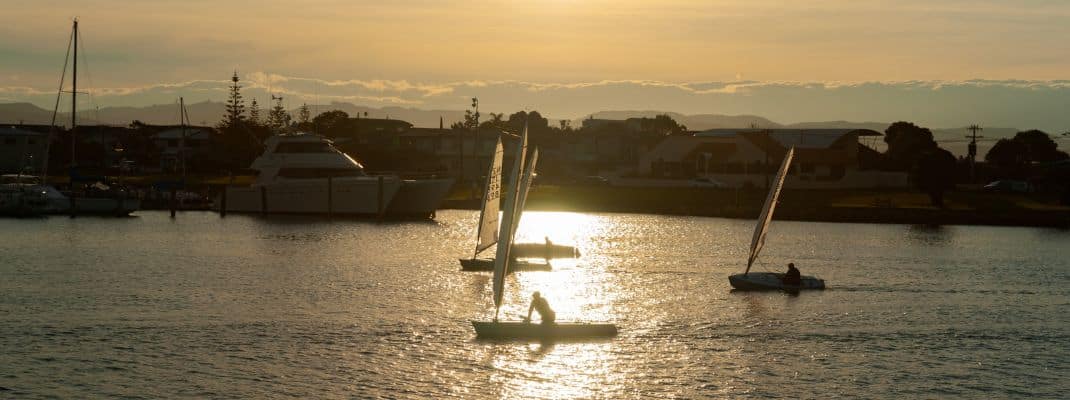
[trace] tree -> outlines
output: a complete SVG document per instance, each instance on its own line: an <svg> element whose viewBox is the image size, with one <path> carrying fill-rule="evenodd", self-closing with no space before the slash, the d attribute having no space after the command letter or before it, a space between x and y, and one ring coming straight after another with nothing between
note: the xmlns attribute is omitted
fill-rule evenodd
<svg viewBox="0 0 1070 400"><path fill-rule="evenodd" d="M1019 167L1025 163L1025 151L1024 147L1020 142L1010 139L1003 138L998 140L996 144L985 154L985 161L1006 170Z"/></svg>
<svg viewBox="0 0 1070 400"><path fill-rule="evenodd" d="M278 97L272 96L272 100L275 100L275 105L270 109L268 124L274 132L278 133L283 131L290 126L291 117L282 104L283 97Z"/></svg>
<svg viewBox="0 0 1070 400"><path fill-rule="evenodd" d="M344 127L350 116L346 112L339 110L332 110L321 113L312 119L312 123L315 127L317 132L320 132L328 136L337 136L337 131Z"/></svg>
<svg viewBox="0 0 1070 400"><path fill-rule="evenodd" d="M563 131L567 132L571 132L572 131L571 122L570 120L564 120L564 119L559 121L560 129Z"/></svg>
<svg viewBox="0 0 1070 400"><path fill-rule="evenodd" d="M898 170L905 170L916 164L921 156L937 148L937 144L933 139L932 132L927 128L920 127L909 122L900 121L891 124L885 131L884 141L889 145L884 155L889 167Z"/></svg>
<svg viewBox="0 0 1070 400"><path fill-rule="evenodd" d="M235 71L232 77L232 84L230 88L229 96L225 104L225 115L223 120L220 124L220 128L226 128L238 126L243 122L245 105L240 92L241 88L237 71Z"/></svg>
<svg viewBox="0 0 1070 400"><path fill-rule="evenodd" d="M307 103L303 103L299 110L298 118L298 122L302 124L306 124L310 122L311 118L311 113Z"/></svg>
<svg viewBox="0 0 1070 400"><path fill-rule="evenodd" d="M1047 133L1037 130L1030 130L1017 133L1012 139L1001 139L985 154L985 160L1006 170L1027 166L1035 162L1043 163L1068 159L1068 154L1057 149L1058 145Z"/></svg>
<svg viewBox="0 0 1070 400"><path fill-rule="evenodd" d="M260 109L258 104L255 98L251 100L249 111L249 115L248 122L253 125L258 125L261 123L260 118Z"/></svg>
<svg viewBox="0 0 1070 400"><path fill-rule="evenodd" d="M954 187L956 160L951 152L934 146L933 148L926 151L917 158L917 162L912 170L912 182L922 191L928 194L932 205L940 208L944 208L944 192Z"/></svg>

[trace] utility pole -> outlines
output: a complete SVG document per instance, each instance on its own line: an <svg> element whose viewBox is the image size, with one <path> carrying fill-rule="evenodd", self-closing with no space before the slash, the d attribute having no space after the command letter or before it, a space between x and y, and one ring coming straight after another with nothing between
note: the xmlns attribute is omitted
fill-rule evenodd
<svg viewBox="0 0 1070 400"><path fill-rule="evenodd" d="M966 129L972 132L965 137L971 139L971 140L968 146L968 154L970 169L970 179L971 183L975 181L975 160L977 153L977 147L976 142L978 138L983 138L983 136L977 136L978 131L984 130L980 126L973 124Z"/></svg>

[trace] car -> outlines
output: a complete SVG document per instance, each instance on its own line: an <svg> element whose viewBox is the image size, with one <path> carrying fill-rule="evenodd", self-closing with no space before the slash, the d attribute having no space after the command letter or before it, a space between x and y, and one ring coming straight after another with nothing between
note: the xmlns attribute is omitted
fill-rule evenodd
<svg viewBox="0 0 1070 400"><path fill-rule="evenodd" d="M690 187L701 188L725 188L729 186L724 183L707 177L700 177L689 180Z"/></svg>
<svg viewBox="0 0 1070 400"><path fill-rule="evenodd" d="M985 191L996 192L1003 192L1024 193L1033 192L1032 187L1028 182L1013 180L996 180L982 187Z"/></svg>

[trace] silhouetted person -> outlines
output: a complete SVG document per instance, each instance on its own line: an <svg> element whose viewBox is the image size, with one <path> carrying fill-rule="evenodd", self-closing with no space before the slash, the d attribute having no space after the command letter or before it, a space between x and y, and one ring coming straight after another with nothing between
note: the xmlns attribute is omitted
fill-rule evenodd
<svg viewBox="0 0 1070 400"><path fill-rule="evenodd" d="M801 274L799 270L795 267L793 263L788 263L788 269L784 276L782 281L786 285L799 286L801 283Z"/></svg>
<svg viewBox="0 0 1070 400"><path fill-rule="evenodd" d="M544 252L544 257L547 262L552 258L553 254L553 245L551 241L548 237L549 236L544 236L545 243Z"/></svg>
<svg viewBox="0 0 1070 400"><path fill-rule="evenodd" d="M555 312L550 307L546 299L542 297L538 291L535 291L532 296L532 299L528 314L524 321L525 322L530 324L531 316L533 310L538 312L541 320L541 324L546 325L553 324L555 320Z"/></svg>

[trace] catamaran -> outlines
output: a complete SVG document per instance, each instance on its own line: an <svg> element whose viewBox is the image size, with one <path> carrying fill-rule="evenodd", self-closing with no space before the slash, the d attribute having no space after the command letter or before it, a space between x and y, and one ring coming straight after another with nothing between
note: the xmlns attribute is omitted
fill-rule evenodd
<svg viewBox="0 0 1070 400"><path fill-rule="evenodd" d="M786 154L768 194L753 235L746 269L744 273L729 276L729 281L732 287L739 290L790 290L788 291L815 289L825 289L824 280L809 276L801 276L800 285L786 284L783 279L785 274L769 272L750 272L751 267L756 260L764 244L769 225L794 154L794 146Z"/></svg>
<svg viewBox="0 0 1070 400"><path fill-rule="evenodd" d="M499 242L499 219L502 166L504 151L500 137L496 145L494 154L487 175L487 181L485 185L479 223L477 227L476 244L472 259L459 259L463 271L494 271L494 259L486 258L477 258L479 253ZM552 270L549 262L541 264L515 260L510 271L517 271Z"/></svg>
<svg viewBox="0 0 1070 400"><path fill-rule="evenodd" d="M526 169L524 167L527 144L527 128L525 127L516 155L509 185L506 189L502 221L500 232L504 233L497 243L497 255L494 261L493 286L493 297L495 308L495 315L493 321L472 321L477 337L492 339L534 339L545 340L606 337L616 336L617 330L614 324L568 323L533 324L529 322L517 321L499 321L498 317L504 293L505 278L513 262L509 254L515 234L515 224L521 219L523 207L531 182L538 156L538 149L534 151Z"/></svg>

